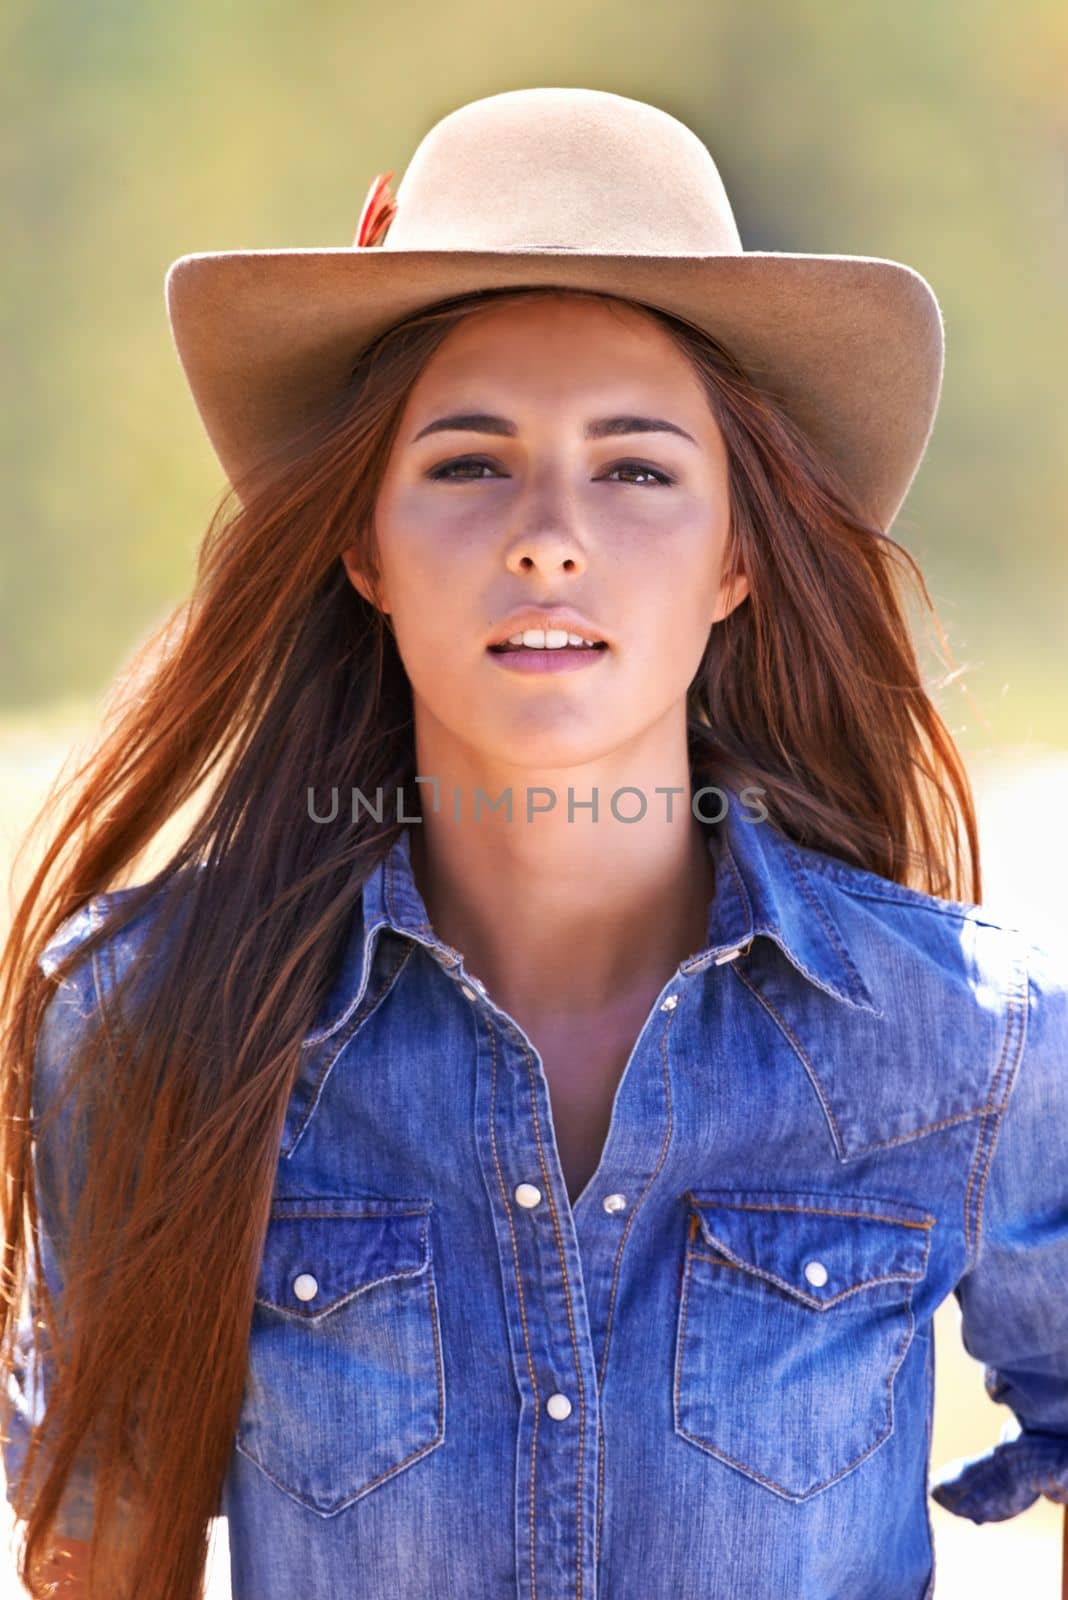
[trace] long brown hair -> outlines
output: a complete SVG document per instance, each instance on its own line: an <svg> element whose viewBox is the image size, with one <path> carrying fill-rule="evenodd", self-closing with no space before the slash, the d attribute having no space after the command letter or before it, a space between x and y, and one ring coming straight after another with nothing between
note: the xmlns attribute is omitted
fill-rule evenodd
<svg viewBox="0 0 1068 1600"><path fill-rule="evenodd" d="M561 292L528 288L466 296L423 311L384 334L362 355L335 406L216 505L200 551L193 594L151 638L119 682L95 748L36 818L61 818L17 909L1 961L3 1166L7 1195L3 1354L10 1359L23 1285L31 1286L55 1366L32 1486L25 1485L22 1581L58 1541L56 1516L77 1466L91 1458L100 1493L92 1530L93 1592L149 1600L190 1600L198 1593L242 1399L254 1295L284 1119L303 1037L314 1024L366 876L405 824L365 812L330 826L302 827L306 791L345 782L417 805L411 690L389 625L351 586L338 555L355 540L374 579L374 498L407 395L422 366L460 319L501 298ZM935 611L912 556L857 511L844 484L772 397L756 388L729 353L701 331L648 307L693 362L730 451L730 561L749 578L749 594L712 632L687 705L694 786L719 779L759 786L772 821L793 839L940 897L981 899L975 814L963 763L922 681L903 608L909 586ZM138 972L151 982L97 984L98 1005L73 1034L63 1075L82 1090L63 1136L84 1152L84 1177L64 1231L62 1319L40 1274L33 1144L52 1136L34 1087L35 1051L46 1004L76 965L132 924L151 899L156 909ZM119 886L110 914L48 978L36 959L64 919ZM160 828L184 805L194 818L164 866L140 884L126 882Z"/></svg>

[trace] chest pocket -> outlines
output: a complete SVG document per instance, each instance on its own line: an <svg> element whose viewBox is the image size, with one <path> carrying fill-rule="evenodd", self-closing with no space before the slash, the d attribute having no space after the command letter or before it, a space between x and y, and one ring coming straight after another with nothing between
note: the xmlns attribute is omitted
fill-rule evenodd
<svg viewBox="0 0 1068 1600"><path fill-rule="evenodd" d="M890 1436L893 1428L893 1384L914 1334L913 1288L925 1274L933 1217L916 1206L864 1196L713 1189L687 1191L687 1229L676 1337L674 1388L674 1429L685 1439L788 1499L805 1500L858 1466Z"/></svg>
<svg viewBox="0 0 1068 1600"><path fill-rule="evenodd" d="M236 1438L237 1447L288 1495L322 1516L331 1516L433 1450L444 1438L445 1403L439 1315L429 1234L429 1201L327 1198L278 1200L272 1206L258 1280L250 1337L248 1374Z"/></svg>

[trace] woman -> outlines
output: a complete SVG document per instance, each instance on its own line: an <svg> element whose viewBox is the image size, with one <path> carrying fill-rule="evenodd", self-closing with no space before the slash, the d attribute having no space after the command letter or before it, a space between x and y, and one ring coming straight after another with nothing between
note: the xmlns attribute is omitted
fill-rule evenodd
<svg viewBox="0 0 1068 1600"><path fill-rule="evenodd" d="M941 1503L980 1522L1068 1492L1068 1242L1058 1144L1065 1127L1068 984L1049 953L982 911L974 812L961 759L922 684L904 618L902 577L922 578L888 531L925 449L941 382L941 320L930 288L906 266L872 259L745 254L711 156L690 131L658 109L595 91L535 89L475 101L429 132L396 194L373 183L352 250L183 257L167 281L177 349L237 499L209 528L193 595L136 674L18 913L6 954L8 1243L15 1287L5 1324L21 1385L8 1448L9 1478L24 1464L25 1567L66 1573L67 1592L193 1600L213 1514L228 1517L234 1594L241 1597L819 1597L930 1596L934 1565L926 1503L935 1307L956 1292L969 1346L1024 1429L940 1486ZM161 824L188 801L193 817L164 869L124 882ZM15 1326L23 1266L44 1327Z"/></svg>

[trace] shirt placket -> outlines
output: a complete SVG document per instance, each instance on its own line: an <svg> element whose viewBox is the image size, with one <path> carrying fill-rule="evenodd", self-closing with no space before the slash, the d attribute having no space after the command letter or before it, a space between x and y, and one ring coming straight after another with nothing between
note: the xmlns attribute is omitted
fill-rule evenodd
<svg viewBox="0 0 1068 1600"><path fill-rule="evenodd" d="M595 1600L603 1464L598 1362L606 1346L612 1299L631 1218L660 1170L671 1134L667 1034L682 986L677 979L660 993L638 1038L620 1082L602 1161L572 1212L553 1134L549 1085L534 1048L514 1020L490 1002L482 983L456 970L461 994L475 1010L478 1038L476 1136L491 1203L520 1409L517 1442L515 1545L518 1595L533 1600Z"/></svg>
<svg viewBox="0 0 1068 1600"><path fill-rule="evenodd" d="M600 1440L594 1558L600 1575L605 1503L606 1449L610 1448L611 1418L607 1422L609 1441L605 1444L606 1413L611 1411L610 1393L616 1393L616 1404L626 1403L625 1392L612 1391L608 1379L613 1352L627 1333L617 1324L616 1305L628 1299L627 1274L643 1273L642 1210L656 1203L657 1186L675 1135L672 1084L678 1010L687 982L678 974L654 1002L618 1084L608 1134L598 1168L576 1203L575 1216L591 1322L598 1379Z"/></svg>
<svg viewBox="0 0 1068 1600"><path fill-rule="evenodd" d="M516 1023L489 1003L478 980L463 977L460 992L476 1010L477 1049L476 1136L496 1239L516 1391L519 1397L515 1465L515 1554L518 1600L596 1600L595 1539L599 1427L596 1370L577 1236L553 1136L548 1083L535 1053Z"/></svg>

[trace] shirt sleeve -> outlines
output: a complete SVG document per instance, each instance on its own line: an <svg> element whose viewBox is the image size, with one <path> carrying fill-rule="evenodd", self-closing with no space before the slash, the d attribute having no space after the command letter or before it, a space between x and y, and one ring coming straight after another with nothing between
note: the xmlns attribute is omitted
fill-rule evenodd
<svg viewBox="0 0 1068 1600"><path fill-rule="evenodd" d="M43 1330L39 1330L36 1362L32 1342L32 1319L36 1303L36 1285L31 1277L16 1337L14 1368L8 1378L11 1410L7 1436L1 1445L4 1470L6 1499L15 1509L15 1493L34 1429L40 1426L46 1409L52 1372L51 1360ZM74 1540L91 1539L94 1517L95 1477L88 1463L82 1461L66 1485L56 1528L62 1537ZM62 1289L53 1243L41 1229L41 1246L45 1276L55 1297Z"/></svg>
<svg viewBox="0 0 1068 1600"><path fill-rule="evenodd" d="M41 1115L58 1088L77 1033L84 1025L97 999L91 973L80 968L58 985L44 1008L37 1036L33 1090L33 1171L42 1272L51 1296L55 1315L60 1316L64 1281L65 1233L60 1211L61 1177L77 1172L76 1155L70 1143L68 1119L62 1108L41 1131ZM36 1359L33 1344L33 1319L40 1316L39 1286L30 1239L24 1293L13 1349L14 1362L7 1379L10 1408L6 1438L0 1440L7 1502L15 1510L17 1485L33 1434L45 1418L54 1366L44 1327L38 1327ZM66 1539L90 1539L94 1520L95 1475L89 1458L80 1461L68 1480L55 1527ZM47 973L53 957L82 927L73 931L65 924L41 957L39 962ZM35 1478L39 1471L39 1454L32 1465Z"/></svg>
<svg viewBox="0 0 1068 1600"><path fill-rule="evenodd" d="M1029 1507L1041 1496L1068 1505L1068 957L1041 944L1030 944L1027 1027L1016 1075L1000 1119L979 1211L978 1246L972 1265L954 1290L961 1308L962 1341L967 1352L984 1364L985 1388L990 1398L1011 1408L999 1442L985 1453L948 1462L931 1485L932 1499L949 1511L978 1523L1008 1519Z"/></svg>

